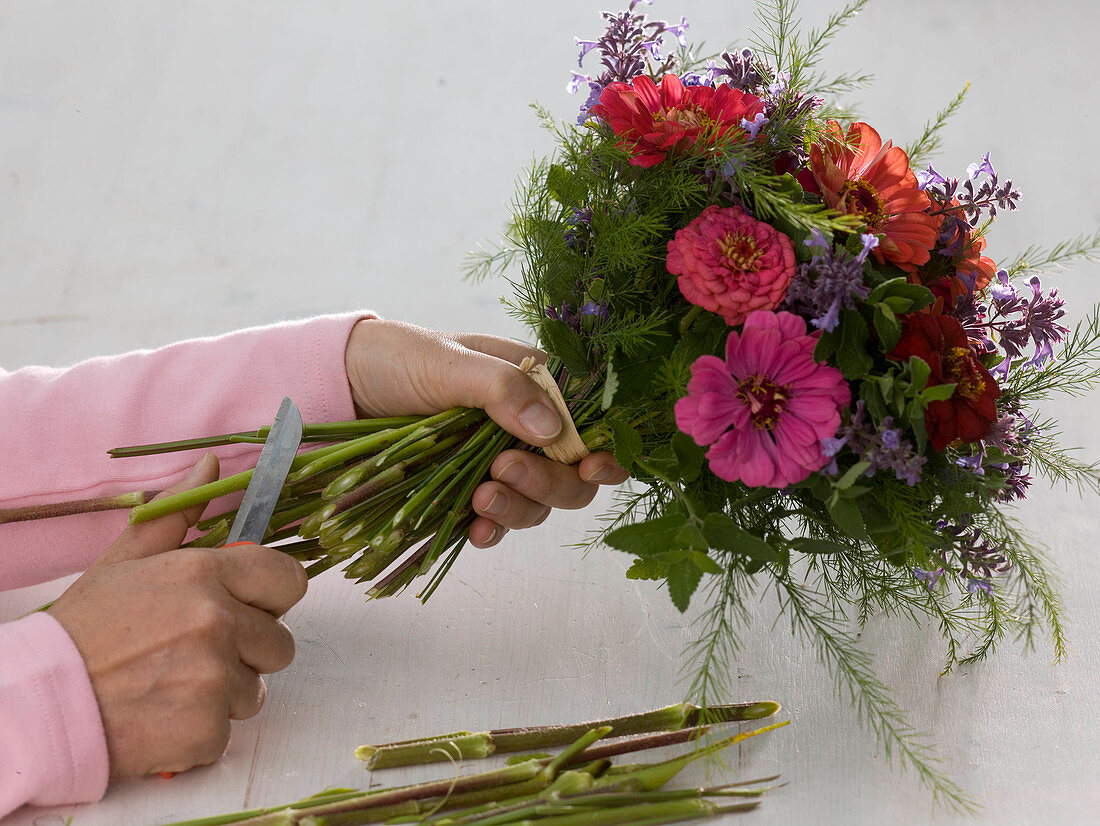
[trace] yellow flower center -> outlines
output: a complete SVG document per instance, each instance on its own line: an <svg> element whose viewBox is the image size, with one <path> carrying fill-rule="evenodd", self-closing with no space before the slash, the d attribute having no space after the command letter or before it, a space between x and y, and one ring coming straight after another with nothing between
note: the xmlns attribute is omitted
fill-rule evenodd
<svg viewBox="0 0 1100 826"><path fill-rule="evenodd" d="M955 394L969 401L974 401L980 398L986 389L984 380L976 368L973 354L968 348L959 346L949 349L945 355L945 375L956 384Z"/></svg>
<svg viewBox="0 0 1100 826"><path fill-rule="evenodd" d="M846 213L860 215L868 228L877 229L889 218L884 203L873 186L864 180L850 180L845 183L840 192L840 197Z"/></svg>
<svg viewBox="0 0 1100 826"><path fill-rule="evenodd" d="M717 241L718 247L731 269L743 272L756 272L760 266L760 260L764 251L758 247L754 238L748 235L730 232Z"/></svg>

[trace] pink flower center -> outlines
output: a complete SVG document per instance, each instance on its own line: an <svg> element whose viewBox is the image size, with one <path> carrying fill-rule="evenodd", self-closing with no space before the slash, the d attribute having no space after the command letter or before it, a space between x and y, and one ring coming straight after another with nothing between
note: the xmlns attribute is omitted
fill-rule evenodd
<svg viewBox="0 0 1100 826"><path fill-rule="evenodd" d="M771 429L785 409L788 399L787 394L788 388L779 385L766 376L752 375L742 381L739 385L737 394L748 406L754 426L759 429Z"/></svg>
<svg viewBox="0 0 1100 826"><path fill-rule="evenodd" d="M732 270L743 272L755 272L760 268L759 260L765 252L758 247L753 237L742 233L729 233L717 241L718 248Z"/></svg>
<svg viewBox="0 0 1100 826"><path fill-rule="evenodd" d="M871 228L879 228L889 217L875 187L863 180L849 180L843 186L840 193L841 200L847 213L860 215L864 220L867 226Z"/></svg>

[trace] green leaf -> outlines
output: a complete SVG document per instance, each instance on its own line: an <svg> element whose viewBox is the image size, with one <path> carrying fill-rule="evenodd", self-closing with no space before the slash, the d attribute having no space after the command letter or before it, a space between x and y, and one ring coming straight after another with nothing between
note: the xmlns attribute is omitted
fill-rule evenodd
<svg viewBox="0 0 1100 826"><path fill-rule="evenodd" d="M855 500L838 497L828 503L829 512L835 524L846 534L858 539L869 539L863 520L861 512Z"/></svg>
<svg viewBox="0 0 1100 826"><path fill-rule="evenodd" d="M557 164L552 164L547 173L547 188L551 196L562 205L568 206L570 198L568 194L573 185L573 175L564 166Z"/></svg>
<svg viewBox="0 0 1100 826"><path fill-rule="evenodd" d="M646 558L636 558L624 574L628 579L639 580L662 580L668 576L668 565L663 562L651 557Z"/></svg>
<svg viewBox="0 0 1100 826"><path fill-rule="evenodd" d="M703 533L711 547L744 555L752 559L763 562L780 562L781 556L777 550L766 542L741 528L727 515L719 513L709 513L704 522Z"/></svg>
<svg viewBox="0 0 1100 826"><path fill-rule="evenodd" d="M867 324L860 313L850 309L844 313L840 328L842 332L841 341L837 357L837 364L845 379L850 381L863 377L873 366L873 361L867 350L869 331Z"/></svg>
<svg viewBox="0 0 1100 826"><path fill-rule="evenodd" d="M886 405L882 390L878 381L867 379L862 382L860 386L860 397L864 402L873 420L880 421L887 415Z"/></svg>
<svg viewBox="0 0 1100 826"><path fill-rule="evenodd" d="M619 387L619 379L613 363L614 354L612 352L608 357L605 370L605 379L601 402L601 406L603 410L609 410L613 403L615 394Z"/></svg>
<svg viewBox="0 0 1100 826"><path fill-rule="evenodd" d="M585 346L579 334L564 322L554 319L544 319L541 326L540 339L547 353L560 359L571 374L579 376L588 374L590 370Z"/></svg>
<svg viewBox="0 0 1100 826"><path fill-rule="evenodd" d="M672 439L672 447L679 464L679 478L687 484L697 479L702 468L705 457L705 452L704 448L696 444L692 438L683 432L677 432Z"/></svg>
<svg viewBox="0 0 1100 826"><path fill-rule="evenodd" d="M870 462L864 461L859 461L846 471L840 479L835 483L835 487L841 490L849 489L865 471L870 468Z"/></svg>
<svg viewBox="0 0 1100 826"><path fill-rule="evenodd" d="M866 302L872 304L882 301L890 292L893 287L906 283L906 278L902 277L897 277L883 282L874 288L867 297Z"/></svg>
<svg viewBox="0 0 1100 826"><path fill-rule="evenodd" d="M643 444L640 436L635 429L625 422L616 418L606 420L612 431L613 441L613 450L616 461L623 469L628 471L632 468L635 458L643 451Z"/></svg>
<svg viewBox="0 0 1100 826"><path fill-rule="evenodd" d="M687 522L687 515L672 514L645 521L620 527L609 533L605 540L610 547L629 553L644 557L666 552L676 548L676 535Z"/></svg>
<svg viewBox="0 0 1100 826"><path fill-rule="evenodd" d="M829 359L836 351L840 344L840 334L838 330L834 328L834 330L823 332L819 338L813 352L814 361L818 363L822 363Z"/></svg>
<svg viewBox="0 0 1100 826"><path fill-rule="evenodd" d="M705 552L709 546L706 536L703 533L694 523L688 521L678 532L676 536L676 545L679 547L692 550Z"/></svg>
<svg viewBox="0 0 1100 826"><path fill-rule="evenodd" d="M691 597L697 588L704 571L690 561L673 566L669 571L668 580L670 598L681 613L685 612L689 606Z"/></svg>
<svg viewBox="0 0 1100 826"><path fill-rule="evenodd" d="M705 573L716 575L724 573L722 567L704 552L700 551L692 551L691 555L691 559L697 567Z"/></svg>
<svg viewBox="0 0 1100 826"><path fill-rule="evenodd" d="M876 332L886 353L892 351L900 339L901 335L901 326L892 310L883 303L876 306L873 321Z"/></svg>
<svg viewBox="0 0 1100 826"><path fill-rule="evenodd" d="M791 540L792 547L799 552L806 554L825 554L842 553L848 551L848 547L839 543L829 540L806 537L798 537Z"/></svg>
<svg viewBox="0 0 1100 826"><path fill-rule="evenodd" d="M931 373L931 369L928 363L923 359L918 356L914 355L909 358L909 371L911 375L913 388L918 391L923 389L927 383Z"/></svg>
<svg viewBox="0 0 1100 826"><path fill-rule="evenodd" d="M921 391L919 397L921 401L926 404L935 401L945 401L949 399L954 395L957 385L953 383L928 387Z"/></svg>

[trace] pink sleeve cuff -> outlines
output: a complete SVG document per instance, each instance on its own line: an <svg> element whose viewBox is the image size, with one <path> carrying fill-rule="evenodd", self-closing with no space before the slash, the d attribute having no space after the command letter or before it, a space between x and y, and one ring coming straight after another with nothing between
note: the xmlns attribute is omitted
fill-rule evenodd
<svg viewBox="0 0 1100 826"><path fill-rule="evenodd" d="M91 683L78 650L62 626L50 614L38 613L0 626L0 818L25 803L44 805L98 801L104 793L108 778L108 753L100 714Z"/></svg>
<svg viewBox="0 0 1100 826"><path fill-rule="evenodd" d="M90 360L66 369L32 367L0 376L0 431L6 435L0 457L0 504L14 507L164 488L182 479L201 455L194 451L111 460L105 452L111 447L249 430L269 424L285 394L296 402L306 423L354 419L355 411L344 365L348 337L355 323L374 314L362 312L327 316L238 331L223 336L182 342L159 349ZM83 569L105 549L127 525L124 510L0 525L0 590L23 587ZM223 477L251 467L260 449L255 445L230 445L216 449ZM208 515L229 509L234 501L212 503Z"/></svg>

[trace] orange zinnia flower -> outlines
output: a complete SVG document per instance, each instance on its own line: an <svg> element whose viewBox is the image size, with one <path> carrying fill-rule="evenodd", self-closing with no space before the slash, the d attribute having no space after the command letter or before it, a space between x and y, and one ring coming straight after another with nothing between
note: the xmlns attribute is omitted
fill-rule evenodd
<svg viewBox="0 0 1100 826"><path fill-rule="evenodd" d="M826 205L842 213L861 216L868 230L881 236L874 254L879 262L887 261L908 272L913 272L921 265L927 263L937 238L941 219L928 213L931 203L927 195L920 189L905 152L888 141L884 143L875 129L863 122L853 122L845 136L836 121L828 121L830 140L825 145L815 144L810 147L810 167Z"/></svg>

